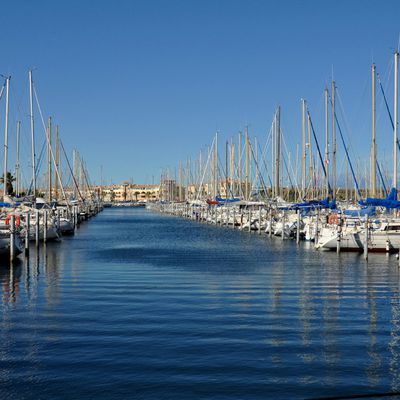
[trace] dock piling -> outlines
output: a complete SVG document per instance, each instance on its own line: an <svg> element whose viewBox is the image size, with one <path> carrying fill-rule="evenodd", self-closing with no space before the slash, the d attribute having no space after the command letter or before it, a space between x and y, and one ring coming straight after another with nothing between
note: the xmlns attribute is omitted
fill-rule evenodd
<svg viewBox="0 0 400 400"><path fill-rule="evenodd" d="M12 213L10 220L10 260L11 264L14 260L15 258L15 217Z"/></svg>
<svg viewBox="0 0 400 400"><path fill-rule="evenodd" d="M365 217L365 233L364 250L364 259L367 260L368 258L368 214L366 214Z"/></svg>
<svg viewBox="0 0 400 400"><path fill-rule="evenodd" d="M39 218L40 218L39 214L39 210L35 210L36 221L35 230L35 239L36 247L39 247Z"/></svg>
<svg viewBox="0 0 400 400"><path fill-rule="evenodd" d="M269 226L269 237L272 237L272 224L273 220L272 213L272 206L270 209L269 215L270 219Z"/></svg>
<svg viewBox="0 0 400 400"><path fill-rule="evenodd" d="M48 215L47 210L44 210L43 213L43 242L46 243L47 241L47 237L48 219Z"/></svg>
<svg viewBox="0 0 400 400"><path fill-rule="evenodd" d="M251 224L252 216L251 207L248 212L248 220L249 224L248 231L251 232Z"/></svg>
<svg viewBox="0 0 400 400"><path fill-rule="evenodd" d="M60 235L61 229L60 213L58 209L56 211L57 228L57 231ZM98 214L98 211L97 212Z"/></svg>
<svg viewBox="0 0 400 400"><path fill-rule="evenodd" d="M30 213L28 212L26 213L25 226L25 255L28 255L29 253L29 243L30 225Z"/></svg>

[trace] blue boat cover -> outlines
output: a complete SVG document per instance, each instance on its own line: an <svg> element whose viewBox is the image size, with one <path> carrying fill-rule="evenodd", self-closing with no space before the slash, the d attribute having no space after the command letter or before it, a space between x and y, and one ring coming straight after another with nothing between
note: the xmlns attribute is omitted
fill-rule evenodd
<svg viewBox="0 0 400 400"><path fill-rule="evenodd" d="M362 217L366 215L371 216L376 215L376 208L372 206L368 206L370 207L365 207L358 210L344 210L343 213L344 215L354 217Z"/></svg>
<svg viewBox="0 0 400 400"><path fill-rule="evenodd" d="M217 196L216 198L215 196L215 200L222 203L231 203L240 201L240 199L236 198L229 199L225 199Z"/></svg>
<svg viewBox="0 0 400 400"><path fill-rule="evenodd" d="M322 208L336 209L336 200L334 199L330 202L329 197L325 198L327 199L321 200L313 200L301 203L296 203L286 208L289 209L294 210L301 209Z"/></svg>
<svg viewBox="0 0 400 400"><path fill-rule="evenodd" d="M400 201L397 200L397 192L396 188L392 188L389 194L386 199L372 198L368 198L367 197L365 201L359 201L359 204L363 206L378 206L387 208L392 209L399 209L400 207Z"/></svg>

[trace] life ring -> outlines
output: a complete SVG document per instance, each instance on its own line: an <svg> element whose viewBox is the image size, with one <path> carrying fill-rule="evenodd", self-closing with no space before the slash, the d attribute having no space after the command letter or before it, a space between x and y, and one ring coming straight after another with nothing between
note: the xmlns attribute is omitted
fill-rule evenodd
<svg viewBox="0 0 400 400"><path fill-rule="evenodd" d="M14 215L15 216L15 224L18 228L19 227L21 223L21 219L19 215ZM5 224L8 225L10 224L11 218L13 215L11 214L7 215L7 216L5 220Z"/></svg>
<svg viewBox="0 0 400 400"><path fill-rule="evenodd" d="M336 214L330 214L328 219L328 223L332 225L334 224L338 224L339 220L338 215Z"/></svg>

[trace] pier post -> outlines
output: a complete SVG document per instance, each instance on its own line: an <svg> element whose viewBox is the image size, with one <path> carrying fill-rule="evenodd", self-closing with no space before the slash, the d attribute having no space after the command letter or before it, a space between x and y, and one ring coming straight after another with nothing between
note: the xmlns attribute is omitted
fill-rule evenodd
<svg viewBox="0 0 400 400"><path fill-rule="evenodd" d="M74 207L75 223L76 221L75 227L77 228L79 224L78 213L78 206L74 206Z"/></svg>
<svg viewBox="0 0 400 400"><path fill-rule="evenodd" d="M251 225L252 215L251 208L249 208L248 217L248 222L249 224L248 231L251 232Z"/></svg>
<svg viewBox="0 0 400 400"><path fill-rule="evenodd" d="M337 253L339 254L341 250L340 245L341 247L341 221L339 218L339 222L337 228Z"/></svg>
<svg viewBox="0 0 400 400"><path fill-rule="evenodd" d="M233 220L232 229L235 229L236 217L235 213L236 214L235 208L233 208Z"/></svg>
<svg viewBox="0 0 400 400"><path fill-rule="evenodd" d="M40 246L39 245L39 226L40 228L39 222L40 224L39 218L40 218L39 214L39 210L36 209L35 212L36 219L35 232L35 239L36 247Z"/></svg>
<svg viewBox="0 0 400 400"><path fill-rule="evenodd" d="M364 259L368 260L368 214L366 214L365 217L365 233L364 250Z"/></svg>
<svg viewBox="0 0 400 400"><path fill-rule="evenodd" d="M25 226L25 255L28 255L29 253L29 244L30 226L30 213L28 212L26 213Z"/></svg>
<svg viewBox="0 0 400 400"><path fill-rule="evenodd" d="M240 229L243 230L243 210L241 210L240 213Z"/></svg>
<svg viewBox="0 0 400 400"><path fill-rule="evenodd" d="M272 237L272 224L273 220L272 213L272 207L270 207L270 211L269 214L270 218L269 231L269 237Z"/></svg>
<svg viewBox="0 0 400 400"><path fill-rule="evenodd" d="M10 220L10 260L11 264L14 260L15 258L15 215L12 214Z"/></svg>
<svg viewBox="0 0 400 400"><path fill-rule="evenodd" d="M317 209L317 213L316 226L315 234L314 243L317 244L319 239L319 209Z"/></svg>
<svg viewBox="0 0 400 400"><path fill-rule="evenodd" d="M297 213L297 221L296 238L296 243L299 244L300 242L300 211L298 208Z"/></svg>
<svg viewBox="0 0 400 400"><path fill-rule="evenodd" d="M284 238L285 222L286 216L285 211L283 211L282 224L282 232L281 237L282 241L286 238Z"/></svg>
<svg viewBox="0 0 400 400"><path fill-rule="evenodd" d="M43 242L46 243L47 241L47 235L48 219L48 215L47 210L43 210L43 220L44 218L43 225Z"/></svg>
<svg viewBox="0 0 400 400"><path fill-rule="evenodd" d="M56 212L57 226L57 230L60 235L61 233L61 224L60 217L61 219L59 209L57 209Z"/></svg>
<svg viewBox="0 0 400 400"><path fill-rule="evenodd" d="M258 234L261 235L261 206L259 206L259 213L258 228Z"/></svg>

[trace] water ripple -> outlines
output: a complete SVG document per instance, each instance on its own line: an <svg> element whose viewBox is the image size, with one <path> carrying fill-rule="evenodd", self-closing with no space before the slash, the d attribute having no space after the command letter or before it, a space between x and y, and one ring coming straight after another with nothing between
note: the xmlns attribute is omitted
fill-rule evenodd
<svg viewBox="0 0 400 400"><path fill-rule="evenodd" d="M357 254L319 253L291 242L215 227L134 209L112 209L106 211L79 229L77 235L47 246L12 268L0 267L0 397L6 399L181 399L290 399L396 390L400 390L400 334L399 271L395 258L371 254L368 264Z"/></svg>

